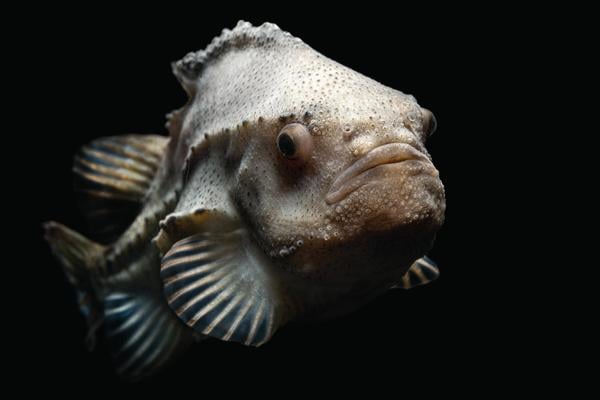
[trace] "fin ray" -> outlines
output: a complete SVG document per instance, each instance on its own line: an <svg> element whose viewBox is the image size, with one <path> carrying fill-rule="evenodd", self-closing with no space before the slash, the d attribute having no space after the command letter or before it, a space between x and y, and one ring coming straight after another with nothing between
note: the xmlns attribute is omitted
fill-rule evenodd
<svg viewBox="0 0 600 400"><path fill-rule="evenodd" d="M203 330L203 334L209 334L222 320L226 318L235 307L241 302L243 298L243 294L239 293L234 297L233 297L227 305L209 325Z"/></svg>
<svg viewBox="0 0 600 400"><path fill-rule="evenodd" d="M245 306L241 309L235 319L231 324L231 325L228 330L223 337L224 340L228 340L233 336L242 320L244 319L247 313L252 306L252 302L246 302Z"/></svg>

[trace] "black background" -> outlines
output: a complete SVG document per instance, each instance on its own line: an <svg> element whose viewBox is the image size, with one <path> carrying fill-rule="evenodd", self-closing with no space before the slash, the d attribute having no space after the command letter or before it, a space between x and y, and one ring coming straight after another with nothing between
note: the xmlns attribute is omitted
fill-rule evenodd
<svg viewBox="0 0 600 400"><path fill-rule="evenodd" d="M32 44L23 51L28 73L20 123L24 130L20 137L30 160L23 171L31 195L21 202L30 212L32 227L27 229L27 258L36 260L26 272L34 282L29 296L34 302L25 317L34 335L20 352L24 373L45 383L69 386L72 381L90 388L119 385L104 348L88 354L83 345L85 327L65 278L42 239L41 221L54 220L83 231L72 193L71 160L79 147L97 137L127 133L164 133L164 114L182 105L187 99L170 71L170 62L204 46L225 27L232 28L240 18L256 24L272 21L327 56L389 86L414 95L421 105L434 111L439 129L427 145L446 187L447 216L431 255L441 268L441 279L425 287L388 293L354 314L334 321L313 325L283 327L266 346L257 349L213 341L198 345L169 370L137 386L196 387L201 397L204 385L217 385L222 390L239 386L269 389L274 382L286 384L291 391L322 382L346 388L367 384L373 389L432 384L440 377L457 376L456 385L468 387L468 380L499 379L498 388L511 379L504 370L501 375L487 373L489 369L512 358L514 341L523 340L520 313L511 298L513 282L506 279L503 250L489 251L504 217L495 188L497 182L498 134L507 127L499 123L507 113L502 97L513 90L511 78L517 50L512 44L511 34L521 23L517 15L496 18L500 10L452 9L452 17L446 10L395 8L360 9L328 14L297 4L291 10L271 8L269 12L222 10L163 9L151 17L137 12L55 10L46 18L40 13L31 33Z"/></svg>

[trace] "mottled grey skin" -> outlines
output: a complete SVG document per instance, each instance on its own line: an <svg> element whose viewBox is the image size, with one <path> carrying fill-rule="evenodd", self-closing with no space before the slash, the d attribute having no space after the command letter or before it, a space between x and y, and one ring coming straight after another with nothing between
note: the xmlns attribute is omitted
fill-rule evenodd
<svg viewBox="0 0 600 400"><path fill-rule="evenodd" d="M266 342L278 327L290 320L316 320L349 312L400 282L413 263L431 248L436 233L443 223L445 206L443 186L424 145L434 123L432 114L419 106L413 97L382 85L319 54L303 42L269 23L256 28L241 21L233 31L226 30L204 50L187 56L172 67L190 98L186 105L169 116L169 140L139 215L117 241L104 249L55 224L47 225L47 237L66 269L79 278L75 263L83 263L93 271L107 271L94 278L94 296L110 305L112 292L123 292L135 299L143 295L158 302L145 310L163 309L164 320L151 329L169 329L173 344L163 358L183 349L195 330L196 338L210 336L229 341L236 325L234 315L221 330L215 328L235 304L267 304L263 314L260 307L247 308L254 318L239 341L256 345ZM206 306L220 314L211 320L198 322L176 304L179 287L161 292L172 276L158 274L175 269L168 264L182 266L181 239L204 234L208 245L226 250L227 261L215 264L225 277L206 290L218 287L232 307L224 308L218 297ZM308 144L302 157L289 159L278 148L277 136L291 126L299 128ZM72 242L89 255L68 260ZM137 371L138 375L156 370L155 362L149 358ZM263 321L267 328L261 340L254 338ZM216 252L197 250L196 255L216 257ZM86 279L78 278L72 281L78 287Z"/></svg>

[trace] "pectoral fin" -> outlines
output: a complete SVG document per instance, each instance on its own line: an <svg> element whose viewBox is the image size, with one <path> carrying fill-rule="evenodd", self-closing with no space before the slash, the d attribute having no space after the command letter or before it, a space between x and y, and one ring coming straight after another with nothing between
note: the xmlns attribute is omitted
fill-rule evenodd
<svg viewBox="0 0 600 400"><path fill-rule="evenodd" d="M434 262L426 256L424 256L413 263L409 270L404 275L401 281L392 288L410 289L416 286L427 284L439 277L439 270Z"/></svg>
<svg viewBox="0 0 600 400"><path fill-rule="evenodd" d="M171 308L184 323L199 333L223 340L258 346L268 341L283 320L284 310L281 292L276 275L268 259L252 241L245 229L229 217L220 216L208 211L201 211L192 215L168 218L157 241L164 247L166 238L173 235L178 226L189 229L189 218L193 218L196 223L196 233L175 242L162 258L161 277L167 302Z"/></svg>

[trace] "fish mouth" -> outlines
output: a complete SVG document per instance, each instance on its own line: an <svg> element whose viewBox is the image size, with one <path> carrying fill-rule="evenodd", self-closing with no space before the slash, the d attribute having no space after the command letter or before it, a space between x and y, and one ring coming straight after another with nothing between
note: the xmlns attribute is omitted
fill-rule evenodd
<svg viewBox="0 0 600 400"><path fill-rule="evenodd" d="M409 144L403 143L392 143L379 146L371 150L364 156L356 161L336 178L327 194L325 198L327 204L334 204L344 199L351 193L363 186L375 178L380 177L379 173L391 172L382 169L389 169L394 170L398 164L406 162L413 162L422 164L427 172L434 176L438 176L437 171L427 156Z"/></svg>

